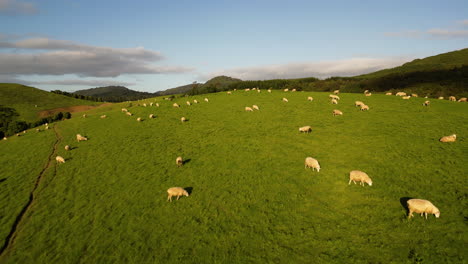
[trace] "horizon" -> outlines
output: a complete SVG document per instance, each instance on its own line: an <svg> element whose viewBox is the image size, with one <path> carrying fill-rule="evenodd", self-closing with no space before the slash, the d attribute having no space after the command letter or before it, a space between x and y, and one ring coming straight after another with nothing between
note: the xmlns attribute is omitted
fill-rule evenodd
<svg viewBox="0 0 468 264"><path fill-rule="evenodd" d="M59 90L68 92L106 86L124 86L132 90L152 93L197 82L203 83L214 77L222 75L247 80L289 79L311 77L322 79L334 76L349 77L395 67L419 58L423 58L466 48L468 36L468 5L463 1L438 2L434 1L393 2L389 3L346 1L329 1L325 3L313 3L305 1L294 1L287 4L276 1L235 2L213 1L170 3L159 1L140 1L136 3L128 3L124 1L75 2L71 1L0 0L0 82L18 83L36 87L46 91Z"/></svg>

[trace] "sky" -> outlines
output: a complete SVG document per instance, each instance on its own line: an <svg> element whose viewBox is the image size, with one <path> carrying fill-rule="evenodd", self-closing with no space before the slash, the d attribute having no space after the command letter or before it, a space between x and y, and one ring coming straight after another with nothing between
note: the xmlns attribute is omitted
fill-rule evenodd
<svg viewBox="0 0 468 264"><path fill-rule="evenodd" d="M144 0L125 1L121 0L0 0L0 82L20 83L46 90L72 91L110 85L122 85L137 91L155 92L195 82L204 82L215 76L225 75L246 80L260 80L284 78L352 76L398 66L413 59L431 56L468 47L468 1L399 0L389 1L316 1L236 0L198 1L178 0L174 1Z"/></svg>

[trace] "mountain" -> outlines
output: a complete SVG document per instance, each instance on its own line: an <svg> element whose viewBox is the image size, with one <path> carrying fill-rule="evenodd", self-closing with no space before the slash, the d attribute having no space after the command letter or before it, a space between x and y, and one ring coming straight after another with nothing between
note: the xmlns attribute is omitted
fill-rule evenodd
<svg viewBox="0 0 468 264"><path fill-rule="evenodd" d="M159 91L154 94L157 94L159 96L169 95L178 94L184 94L190 92L193 88L197 86L199 84L189 84L181 86L180 86L162 91Z"/></svg>
<svg viewBox="0 0 468 264"><path fill-rule="evenodd" d="M105 101L113 102L117 102L142 99L157 96L157 93L152 93L136 91L127 88L122 86L107 86L105 87L100 87L82 90L75 91L74 94L97 97L101 98Z"/></svg>

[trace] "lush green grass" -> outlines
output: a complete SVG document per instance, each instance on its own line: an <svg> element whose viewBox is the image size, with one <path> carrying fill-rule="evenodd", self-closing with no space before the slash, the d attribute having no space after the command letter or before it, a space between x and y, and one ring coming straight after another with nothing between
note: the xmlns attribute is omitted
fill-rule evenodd
<svg viewBox="0 0 468 264"><path fill-rule="evenodd" d="M77 99L44 91L39 89L18 84L4 83L0 83L0 105L1 105L13 108L20 114L19 120L23 120L28 122L32 122L38 120L38 113L43 110L53 109L63 107L82 105L97 105L100 103Z"/></svg>
<svg viewBox="0 0 468 264"><path fill-rule="evenodd" d="M48 173L42 181L34 204L3 262L8 263L234 263L412 263L420 260L431 263L464 262L467 258L466 248L467 184L468 143L467 104L432 99L431 107L422 107L423 98L402 99L396 96L344 94L338 106L330 105L327 93L287 93L275 91L271 94L237 91L230 95L223 93L206 95L210 100L209 104L203 101L204 96L176 99L182 108L173 108L172 103L159 98L145 101L158 101L162 107L141 107L142 102L122 103L89 111L88 118L75 118L55 124L62 139L57 152L68 160ZM37 165L18 158L32 142L50 146L55 139L47 137L45 133L32 133L0 143L0 165L9 176L0 185L2 192L6 183L15 184L25 193L29 191L35 174L20 170L22 166L40 169L47 155L42 147L33 148ZM437 220L432 216L426 221L418 216L408 222L400 200L404 196L431 200L441 210L441 217ZM373 186L348 185L348 172L356 169L367 172L374 182ZM190 187L192 195L171 203L166 201L166 190L172 186ZM317 158L322 168L319 173L304 169L304 160L308 155ZM437 141L442 136L454 133L459 136L458 141L447 145ZM354 100L361 100L370 106L370 112L360 112L354 105ZM11 218L19 210L12 205L1 212ZM300 135L298 127L311 124L314 132ZM0 200L2 208L9 201L18 199L10 192ZM175 160L178 155L189 161L182 167L176 167ZM77 133L90 137L88 141L79 143L74 139ZM261 111L245 112L243 107L257 104ZM184 104L187 99L196 99L201 102L189 107ZM334 108L342 110L345 115L333 117L331 113ZM129 117L119 111L126 106L135 116ZM8 228L9 221L2 221L2 235ZM69 153L62 149L65 144L75 147ZM190 120L185 123L179 122L182 115ZM156 119L147 119L150 113L155 113ZM314 96L314 102L306 101L307 96ZM289 98L289 104L281 101L283 96ZM145 121L137 122L136 117L142 117ZM99 119L105 113L109 118Z"/></svg>

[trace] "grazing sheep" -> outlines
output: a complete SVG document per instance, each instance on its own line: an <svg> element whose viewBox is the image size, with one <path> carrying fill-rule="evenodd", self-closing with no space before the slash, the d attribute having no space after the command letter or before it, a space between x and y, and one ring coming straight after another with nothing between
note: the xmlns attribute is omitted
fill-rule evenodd
<svg viewBox="0 0 468 264"><path fill-rule="evenodd" d="M456 97L454 96L450 96L449 99L449 101L456 101Z"/></svg>
<svg viewBox="0 0 468 264"><path fill-rule="evenodd" d="M334 93L336 95L340 93L340 90L334 90L333 94Z"/></svg>
<svg viewBox="0 0 468 264"><path fill-rule="evenodd" d="M130 112L126 112L126 115L130 116L134 115Z"/></svg>
<svg viewBox="0 0 468 264"><path fill-rule="evenodd" d="M159 107L159 103L154 104L157 106L155 107Z"/></svg>
<svg viewBox="0 0 468 264"><path fill-rule="evenodd" d="M49 126L47 124L44 129L47 130L49 129Z"/></svg>
<svg viewBox="0 0 468 264"><path fill-rule="evenodd" d="M442 137L438 140L441 142L455 142L456 140L456 134L451 134L453 135L445 136Z"/></svg>
<svg viewBox="0 0 468 264"><path fill-rule="evenodd" d="M254 91L258 88L252 88L252 91Z"/></svg>
<svg viewBox="0 0 468 264"><path fill-rule="evenodd" d="M175 103L174 102L173 107L179 108L180 107L179 104Z"/></svg>
<svg viewBox="0 0 468 264"><path fill-rule="evenodd" d="M338 101L336 99L332 99L331 102L333 104L338 104Z"/></svg>
<svg viewBox="0 0 468 264"><path fill-rule="evenodd" d="M284 88L284 92L288 92L289 90L287 87L285 90Z"/></svg>
<svg viewBox="0 0 468 264"><path fill-rule="evenodd" d="M342 115L343 115L342 111L336 109L334 110L333 110L332 114L333 112L333 116Z"/></svg>
<svg viewBox="0 0 468 264"><path fill-rule="evenodd" d="M152 103L151 101L150 106L153 106L153 102Z"/></svg>
<svg viewBox="0 0 468 264"><path fill-rule="evenodd" d="M183 161L182 156L181 158L180 156L176 158L176 165L180 167L181 166L183 165Z"/></svg>
<svg viewBox="0 0 468 264"><path fill-rule="evenodd" d="M270 89L266 90L270 93L273 91Z"/></svg>
<svg viewBox="0 0 468 264"><path fill-rule="evenodd" d="M313 97L310 96L306 99L309 101L313 101Z"/></svg>
<svg viewBox="0 0 468 264"><path fill-rule="evenodd" d="M312 130L311 126L303 126L305 127L300 127L299 130L299 132L304 132L308 133L312 131Z"/></svg>
<svg viewBox="0 0 468 264"><path fill-rule="evenodd" d="M181 119L181 122L186 122L187 121L185 117L181 117L180 121Z"/></svg>
<svg viewBox="0 0 468 264"><path fill-rule="evenodd" d="M250 107L245 107L245 111L252 111L253 113L253 109Z"/></svg>
<svg viewBox="0 0 468 264"><path fill-rule="evenodd" d="M88 116L85 114L83 114L82 117L85 118Z"/></svg>
<svg viewBox="0 0 468 264"><path fill-rule="evenodd" d="M311 157L307 157L305 160L305 166L306 170L308 168L312 168L313 172L316 169L318 173L320 170L320 166L317 160Z"/></svg>
<svg viewBox="0 0 468 264"><path fill-rule="evenodd" d="M368 175L364 172L358 170L354 170L350 172L350 174L349 179L350 177L349 183L350 185L353 181L356 185L356 181L360 182L360 185L364 186L364 183L366 183L370 186L372 186L372 181Z"/></svg>
<svg viewBox="0 0 468 264"><path fill-rule="evenodd" d="M257 93L261 93L261 90L259 89L257 89Z"/></svg>
<svg viewBox="0 0 468 264"><path fill-rule="evenodd" d="M257 105L253 105L252 108L256 110L259 110L259 107Z"/></svg>
<svg viewBox="0 0 468 264"><path fill-rule="evenodd" d="M418 94L412 93L414 94L411 94L412 97L418 97Z"/></svg>
<svg viewBox="0 0 468 264"><path fill-rule="evenodd" d="M18 133L15 135L18 137L21 135Z"/></svg>
<svg viewBox="0 0 468 264"><path fill-rule="evenodd" d="M42 131L38 128L36 128L36 132L39 132Z"/></svg>
<svg viewBox="0 0 468 264"><path fill-rule="evenodd" d="M286 98L282 98L283 103L284 102L288 102L288 99Z"/></svg>
<svg viewBox="0 0 468 264"><path fill-rule="evenodd" d="M422 217L423 215L424 213L426 220L427 218L427 214L434 214L436 218L440 218L440 212L438 208L433 205L430 201L421 199L409 199L407 202L408 209L409 211L408 215L408 219L412 217L413 217L413 212L416 213L420 213Z"/></svg>
<svg viewBox="0 0 468 264"><path fill-rule="evenodd" d="M362 111L367 110L368 111L369 110L369 106L364 104L360 106L360 110Z"/></svg>
<svg viewBox="0 0 468 264"><path fill-rule="evenodd" d="M460 102L467 102L467 98L465 97L461 98L457 101Z"/></svg>
<svg viewBox="0 0 468 264"><path fill-rule="evenodd" d="M67 151L71 150L70 149L70 146L68 145L67 145L63 148Z"/></svg>
<svg viewBox="0 0 468 264"><path fill-rule="evenodd" d="M250 91L250 88L245 88L247 89L243 89L246 91Z"/></svg>
<svg viewBox="0 0 468 264"><path fill-rule="evenodd" d="M149 117L151 119L155 118L154 117L154 114L150 114Z"/></svg>
<svg viewBox="0 0 468 264"><path fill-rule="evenodd" d="M205 103L206 102L209 102L208 98L204 98Z"/></svg>
<svg viewBox="0 0 468 264"><path fill-rule="evenodd" d="M403 96L402 99L407 100L408 100L412 97L410 96Z"/></svg>
<svg viewBox="0 0 468 264"><path fill-rule="evenodd" d="M189 107L191 105L190 101L186 101L186 103Z"/></svg>
<svg viewBox="0 0 468 264"><path fill-rule="evenodd" d="M296 92L296 89L293 89L290 91L295 92Z"/></svg>
<svg viewBox="0 0 468 264"><path fill-rule="evenodd" d="M364 95L368 97L372 95L372 93L366 93L366 94Z"/></svg>
<svg viewBox="0 0 468 264"><path fill-rule="evenodd" d="M361 101L355 101L355 106L357 107L361 107L362 105L366 105Z"/></svg>
<svg viewBox="0 0 468 264"><path fill-rule="evenodd" d="M430 101L426 100L428 101L426 101L421 105L425 106L429 106L430 105Z"/></svg>
<svg viewBox="0 0 468 264"><path fill-rule="evenodd" d="M147 107L146 103L144 103L143 106L146 107Z"/></svg>
<svg viewBox="0 0 468 264"><path fill-rule="evenodd" d="M396 96L405 96L408 95L404 92L398 92L397 91Z"/></svg>
<svg viewBox="0 0 468 264"><path fill-rule="evenodd" d="M143 121L142 120L141 117L138 117L137 120L139 122Z"/></svg>
<svg viewBox="0 0 468 264"><path fill-rule="evenodd" d="M26 129L25 131L24 129L23 134L27 133Z"/></svg>
<svg viewBox="0 0 468 264"><path fill-rule="evenodd" d="M103 119L108 117L105 115L101 115L100 118Z"/></svg>
<svg viewBox="0 0 468 264"><path fill-rule="evenodd" d="M390 92L388 92L384 95L392 95L392 93Z"/></svg>
<svg viewBox="0 0 468 264"><path fill-rule="evenodd" d="M443 100L445 98L441 96L442 97L438 97L439 100Z"/></svg>
<svg viewBox="0 0 468 264"><path fill-rule="evenodd" d="M364 94L367 94L369 91L370 90L366 90L365 89Z"/></svg>
<svg viewBox="0 0 468 264"><path fill-rule="evenodd" d="M172 202L172 198L173 196L177 196L177 200L179 200L179 197L184 195L188 197L189 196L188 192L184 189L180 187L172 187L167 190L168 196L168 200Z"/></svg>
<svg viewBox="0 0 468 264"><path fill-rule="evenodd" d="M121 111L124 112L128 112L128 109L124 108L122 108Z"/></svg>
<svg viewBox="0 0 468 264"><path fill-rule="evenodd" d="M336 95L332 94L330 94L329 97L330 98L337 100L340 100L340 97Z"/></svg>
<svg viewBox="0 0 468 264"><path fill-rule="evenodd" d="M421 214L421 216L425 215L427 220L427 214L431 214L435 215L436 219L440 217L440 213L439 209L432 204L432 203L427 200L419 199L409 199L406 203L408 206L408 218L409 220L412 216L413 218L413 213Z"/></svg>
<svg viewBox="0 0 468 264"><path fill-rule="evenodd" d="M63 157L59 156L57 156L56 159L57 163L65 163L65 159Z"/></svg>
<svg viewBox="0 0 468 264"><path fill-rule="evenodd" d="M7 140L7 137L4 137L3 140Z"/></svg>
<svg viewBox="0 0 468 264"><path fill-rule="evenodd" d="M229 95L233 94L229 91L226 93Z"/></svg>
<svg viewBox="0 0 468 264"><path fill-rule="evenodd" d="M86 137L82 136L79 134L78 135L77 133L76 138L78 142L81 141L87 141L88 139Z"/></svg>
<svg viewBox="0 0 468 264"><path fill-rule="evenodd" d="M192 101L196 104L198 104L198 101L195 99Z"/></svg>

